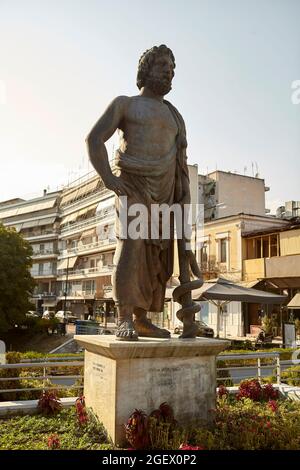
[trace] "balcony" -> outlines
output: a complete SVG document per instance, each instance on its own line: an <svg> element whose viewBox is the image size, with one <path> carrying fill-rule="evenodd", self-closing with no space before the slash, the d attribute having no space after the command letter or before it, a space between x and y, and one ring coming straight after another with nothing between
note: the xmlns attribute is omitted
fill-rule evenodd
<svg viewBox="0 0 300 470"><path fill-rule="evenodd" d="M243 277L245 281L252 281L266 277L265 276L265 258L256 258L254 259L244 260L243 263Z"/></svg>
<svg viewBox="0 0 300 470"><path fill-rule="evenodd" d="M67 300L79 300L90 299L94 299L96 291L97 290L90 289L89 290L85 290L79 291L78 290L74 291L69 291L67 295ZM60 291L59 294L59 299L62 300L65 298L65 293L64 291Z"/></svg>
<svg viewBox="0 0 300 470"><path fill-rule="evenodd" d="M100 249L116 245L116 239L105 239L89 244L79 244L74 248L60 251L60 258L63 258L68 256L69 255L87 254L91 254L91 253L100 251Z"/></svg>
<svg viewBox="0 0 300 470"><path fill-rule="evenodd" d="M56 298L56 294L53 292L36 292L36 291L32 294L32 298L34 299L38 299L50 298Z"/></svg>
<svg viewBox="0 0 300 470"><path fill-rule="evenodd" d="M57 239L58 237L59 231L57 230L47 230L43 231L36 231L24 233L21 232L21 234L27 241L31 242L41 240L41 241L45 240L49 240L54 238Z"/></svg>
<svg viewBox="0 0 300 470"><path fill-rule="evenodd" d="M93 217L91 217L85 220L71 224L68 224L62 227L61 228L61 235L69 235L72 233L80 232L90 227L96 226L98 223L103 222L104 219L109 216L113 216L115 212L114 208L102 214L99 214Z"/></svg>
<svg viewBox="0 0 300 470"><path fill-rule="evenodd" d="M32 276L35 278L39 279L42 278L56 277L57 276L57 272L56 269L48 269L50 270L46 270L36 271L34 270L30 271Z"/></svg>
<svg viewBox="0 0 300 470"><path fill-rule="evenodd" d="M58 252L52 249L53 250L44 250L33 252L32 258L35 259L53 258L57 258L58 254Z"/></svg>
<svg viewBox="0 0 300 470"><path fill-rule="evenodd" d="M111 274L114 266L112 265L106 265L106 266L90 268L71 270L68 271L68 278L70 279L74 279L79 278L77 279L86 278L92 278L99 275L104 275ZM60 272L58 276L58 280L65 280L67 275L67 270L62 270L62 272Z"/></svg>
<svg viewBox="0 0 300 470"><path fill-rule="evenodd" d="M266 259L266 278L293 278L300 277L300 254L298 255L290 255L286 256L274 257Z"/></svg>

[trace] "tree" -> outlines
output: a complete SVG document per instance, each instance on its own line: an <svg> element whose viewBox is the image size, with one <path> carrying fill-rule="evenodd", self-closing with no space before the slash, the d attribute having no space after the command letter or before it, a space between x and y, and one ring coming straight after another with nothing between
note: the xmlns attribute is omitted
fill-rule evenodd
<svg viewBox="0 0 300 470"><path fill-rule="evenodd" d="M20 323L25 318L25 314L30 308L29 295L32 294L35 282L30 273L30 268L32 265L32 249L29 243L25 240L13 229L9 229L0 224L0 331L7 331L16 324Z"/></svg>

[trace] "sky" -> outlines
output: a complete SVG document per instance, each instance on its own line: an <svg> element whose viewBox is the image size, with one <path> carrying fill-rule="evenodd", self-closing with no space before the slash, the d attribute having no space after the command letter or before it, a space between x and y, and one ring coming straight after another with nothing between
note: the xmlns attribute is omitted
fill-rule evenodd
<svg viewBox="0 0 300 470"><path fill-rule="evenodd" d="M266 195L267 205L273 211L286 200L300 200L299 182L300 170L300 105L292 102L292 83L300 79L300 0L154 0L150 1L136 0L85 0L0 0L0 201L16 197L26 198L41 195L44 187L54 191L92 169L87 155L85 137L112 99L119 95L137 95L136 74L139 56L152 45L166 44L173 50L176 61L173 89L167 97L179 110L186 120L189 164L197 164L203 174L216 169L254 176L257 172L271 189ZM117 145L115 135L107 145L110 156Z"/></svg>

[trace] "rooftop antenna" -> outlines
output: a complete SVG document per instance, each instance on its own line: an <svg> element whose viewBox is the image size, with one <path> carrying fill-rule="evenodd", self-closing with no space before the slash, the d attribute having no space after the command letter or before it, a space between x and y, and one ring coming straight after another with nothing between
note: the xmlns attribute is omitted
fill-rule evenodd
<svg viewBox="0 0 300 470"><path fill-rule="evenodd" d="M259 174L257 161L256 163L255 161L256 171L255 177L258 178L259 178Z"/></svg>
<svg viewBox="0 0 300 470"><path fill-rule="evenodd" d="M254 164L255 163L251 162L252 170L252 175L254 178Z"/></svg>
<svg viewBox="0 0 300 470"><path fill-rule="evenodd" d="M247 173L247 166L244 166L244 177Z"/></svg>

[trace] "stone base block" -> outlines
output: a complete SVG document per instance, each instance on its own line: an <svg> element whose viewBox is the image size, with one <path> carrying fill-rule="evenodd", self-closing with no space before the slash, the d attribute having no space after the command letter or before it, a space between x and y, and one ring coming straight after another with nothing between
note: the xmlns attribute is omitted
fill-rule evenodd
<svg viewBox="0 0 300 470"><path fill-rule="evenodd" d="M139 338L139 342L126 342L116 340L114 336L102 336L78 335L74 337L85 350L84 391L87 406L91 407L107 430L110 437L116 445L124 446L125 440L124 425L134 409L141 409L148 413L159 407L161 403L166 402L173 407L175 416L179 423L188 425L201 421L206 421L210 419L210 410L215 407L216 385L216 377L215 358L229 343L225 341L204 338L188 339L181 340L177 338L165 339Z"/></svg>

